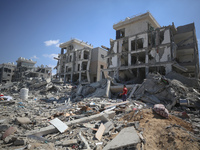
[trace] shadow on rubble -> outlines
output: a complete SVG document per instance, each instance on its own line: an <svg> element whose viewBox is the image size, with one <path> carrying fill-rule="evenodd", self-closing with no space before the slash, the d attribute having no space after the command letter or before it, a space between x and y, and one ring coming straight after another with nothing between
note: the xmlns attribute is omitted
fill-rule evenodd
<svg viewBox="0 0 200 150"><path fill-rule="evenodd" d="M166 118L158 114L154 111L153 112L153 116L154 114L153 118L160 119L166 119Z"/></svg>

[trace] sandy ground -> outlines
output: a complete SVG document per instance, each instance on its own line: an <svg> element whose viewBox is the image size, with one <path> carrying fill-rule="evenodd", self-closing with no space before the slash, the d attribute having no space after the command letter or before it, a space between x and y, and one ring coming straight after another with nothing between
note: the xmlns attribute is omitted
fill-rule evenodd
<svg viewBox="0 0 200 150"><path fill-rule="evenodd" d="M175 116L171 115L170 115L168 119L166 119L158 115L150 109L144 109L138 113L132 112L126 115L122 118L121 117L120 121L125 120L123 121L127 120L128 122L139 121L140 123L140 127L143 132L143 136L145 140L144 149L147 150L195 150L199 150L200 146L196 138L192 136L192 130L193 132L192 126L191 124Z"/></svg>

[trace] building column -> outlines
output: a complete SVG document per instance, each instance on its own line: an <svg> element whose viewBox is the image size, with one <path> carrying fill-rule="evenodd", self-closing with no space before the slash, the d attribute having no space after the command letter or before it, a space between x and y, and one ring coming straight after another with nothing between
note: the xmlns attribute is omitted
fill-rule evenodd
<svg viewBox="0 0 200 150"><path fill-rule="evenodd" d="M170 64L166 64L165 69L165 75L172 71L172 65Z"/></svg>
<svg viewBox="0 0 200 150"><path fill-rule="evenodd" d="M81 81L81 71L79 74L79 84Z"/></svg>
<svg viewBox="0 0 200 150"><path fill-rule="evenodd" d="M145 74L146 78L149 73L149 67L147 65L145 68Z"/></svg>

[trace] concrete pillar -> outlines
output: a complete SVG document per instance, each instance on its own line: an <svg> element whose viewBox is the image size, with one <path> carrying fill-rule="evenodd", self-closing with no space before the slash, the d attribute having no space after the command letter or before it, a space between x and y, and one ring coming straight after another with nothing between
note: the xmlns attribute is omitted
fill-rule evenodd
<svg viewBox="0 0 200 150"><path fill-rule="evenodd" d="M85 58L84 57L84 50L82 50L81 53L81 59Z"/></svg>
<svg viewBox="0 0 200 150"><path fill-rule="evenodd" d="M146 75L146 78L149 73L149 67L146 66L145 69L145 77Z"/></svg>
<svg viewBox="0 0 200 150"><path fill-rule="evenodd" d="M79 74L79 84L81 81L81 71Z"/></svg>
<svg viewBox="0 0 200 150"><path fill-rule="evenodd" d="M172 65L171 64L167 64L165 67L165 75L172 71Z"/></svg>
<svg viewBox="0 0 200 150"><path fill-rule="evenodd" d="M110 94L110 85L111 81L109 80L107 80L107 84L105 96L106 97L108 98Z"/></svg>
<svg viewBox="0 0 200 150"><path fill-rule="evenodd" d="M128 66L131 66L131 54L129 52L128 57Z"/></svg>

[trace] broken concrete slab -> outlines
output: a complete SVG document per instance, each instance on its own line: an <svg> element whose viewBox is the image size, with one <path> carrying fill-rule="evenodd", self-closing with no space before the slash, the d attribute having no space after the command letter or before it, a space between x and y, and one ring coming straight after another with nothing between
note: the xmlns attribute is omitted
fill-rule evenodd
<svg viewBox="0 0 200 150"><path fill-rule="evenodd" d="M16 119L17 123L23 124L27 124L31 123L31 120L29 118L25 117L17 117Z"/></svg>
<svg viewBox="0 0 200 150"><path fill-rule="evenodd" d="M115 106L123 105L129 103L129 101L125 101L125 102L116 103L109 105L103 108L107 109L111 108Z"/></svg>
<svg viewBox="0 0 200 150"><path fill-rule="evenodd" d="M105 130L103 135L108 134L110 130L112 130L114 128L114 124L110 121L109 121L105 123L104 122Z"/></svg>
<svg viewBox="0 0 200 150"><path fill-rule="evenodd" d="M100 141L101 141L102 136L105 130L105 126L101 123L101 124L98 130L95 135L96 138Z"/></svg>
<svg viewBox="0 0 200 150"><path fill-rule="evenodd" d="M120 133L110 142L102 149L104 150L117 149L130 146L136 146L138 142L139 144L140 140L140 139L134 127L129 127L122 129Z"/></svg>
<svg viewBox="0 0 200 150"><path fill-rule="evenodd" d="M75 124L84 123L86 123L90 121L97 120L103 120L101 119L105 120L105 119L104 115L107 114L109 118L113 118L115 116L115 112L113 111L109 111L111 112L102 113L94 115L87 117L82 118L67 122L66 121L66 125L71 126ZM45 127L38 130L36 130L26 133L26 135L36 135L40 136L45 135L50 133L54 133L58 131L53 125L51 125L46 127Z"/></svg>
<svg viewBox="0 0 200 150"><path fill-rule="evenodd" d="M57 118L54 119L49 122L56 127L60 132L61 133L65 132L68 128L68 126L59 119Z"/></svg>
<svg viewBox="0 0 200 150"><path fill-rule="evenodd" d="M67 146L77 144L78 140L77 142L77 139L72 139L70 140L64 140L62 143L63 146Z"/></svg>

